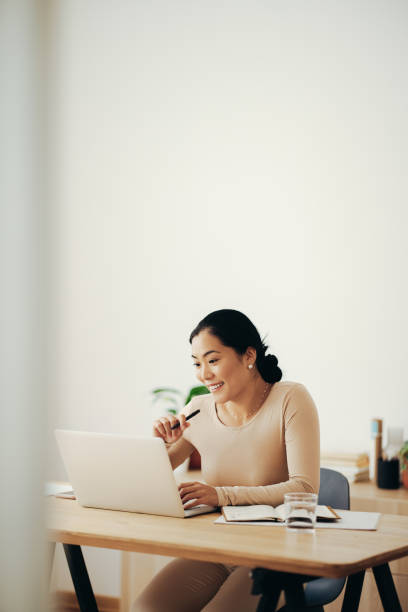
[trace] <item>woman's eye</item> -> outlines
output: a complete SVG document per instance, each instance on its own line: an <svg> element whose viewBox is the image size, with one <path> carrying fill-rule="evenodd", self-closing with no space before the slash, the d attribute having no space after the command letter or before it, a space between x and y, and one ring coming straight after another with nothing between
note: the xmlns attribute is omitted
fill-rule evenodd
<svg viewBox="0 0 408 612"><path fill-rule="evenodd" d="M213 359L208 361L210 362L208 363L215 363L219 360L217 359Z"/></svg>
<svg viewBox="0 0 408 612"><path fill-rule="evenodd" d="M200 364L197 363L193 363L194 368L195 367L199 367Z"/></svg>

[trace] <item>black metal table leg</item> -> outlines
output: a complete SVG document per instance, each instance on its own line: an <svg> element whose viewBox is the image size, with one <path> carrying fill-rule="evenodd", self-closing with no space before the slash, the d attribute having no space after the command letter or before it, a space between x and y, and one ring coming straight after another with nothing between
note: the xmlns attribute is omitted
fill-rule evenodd
<svg viewBox="0 0 408 612"><path fill-rule="evenodd" d="M395 587L391 572L388 563L374 567L373 566L373 571L377 586L384 610L384 612L402 612L402 610Z"/></svg>
<svg viewBox="0 0 408 612"><path fill-rule="evenodd" d="M280 594L280 590L276 590L272 592L263 593L257 607L256 612L275 612L276 608L279 598Z"/></svg>
<svg viewBox="0 0 408 612"><path fill-rule="evenodd" d="M98 610L95 598L86 567L81 548L79 545L63 544L64 550L70 571L73 583L81 612L98 612Z"/></svg>
<svg viewBox="0 0 408 612"><path fill-rule="evenodd" d="M252 594L257 595L261 594L261 598L258 604L256 612L275 612L281 591L281 588L271 577L272 572L261 568L256 568L250 572L253 582Z"/></svg>
<svg viewBox="0 0 408 612"><path fill-rule="evenodd" d="M286 605L288 612L296 612L306 610L306 605L303 584L297 580L293 579L288 581L284 588Z"/></svg>
<svg viewBox="0 0 408 612"><path fill-rule="evenodd" d="M357 612L359 605L363 583L365 574L365 570L348 576L342 607L342 612Z"/></svg>
<svg viewBox="0 0 408 612"><path fill-rule="evenodd" d="M262 596L257 608L257 612L275 612L281 591L284 590L286 603L285 609L289 612L299 612L303 610L307 611L303 584L315 579L317 577L306 575L294 574L260 568L256 568L251 573L253 583L252 594L261 594Z"/></svg>

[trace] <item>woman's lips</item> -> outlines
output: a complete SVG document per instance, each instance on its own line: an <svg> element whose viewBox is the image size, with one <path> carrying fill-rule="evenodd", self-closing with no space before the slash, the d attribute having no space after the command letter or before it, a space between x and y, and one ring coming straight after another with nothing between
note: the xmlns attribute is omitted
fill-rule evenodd
<svg viewBox="0 0 408 612"><path fill-rule="evenodd" d="M208 385L208 389L213 393L220 389L224 384L222 381L221 383L211 384L213 385Z"/></svg>

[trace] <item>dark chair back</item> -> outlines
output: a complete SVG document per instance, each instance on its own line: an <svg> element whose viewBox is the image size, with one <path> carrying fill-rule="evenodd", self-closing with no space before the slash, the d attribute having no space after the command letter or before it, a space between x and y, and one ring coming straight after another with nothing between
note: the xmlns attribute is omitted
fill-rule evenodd
<svg viewBox="0 0 408 612"><path fill-rule="evenodd" d="M328 505L334 508L340 509L349 510L350 506L350 498L349 483L346 477L339 472L326 468L320 468L320 488L318 498L318 503L322 505ZM345 582L345 578L318 578L308 583L305 587L305 598L307 607L314 612L324 612L323 606L328 604L336 599L343 589ZM286 610L285 606L282 610Z"/></svg>
<svg viewBox="0 0 408 612"><path fill-rule="evenodd" d="M320 488L318 498L318 503L322 505L327 505L338 509L349 510L350 502L349 482L345 476L334 470L326 468L320 468ZM323 577L314 579L307 583L304 588L306 609L310 609L310 612L324 612L324 606L335 600L341 592L345 583L346 578L329 578ZM279 612L287 612L289 607L285 605Z"/></svg>
<svg viewBox="0 0 408 612"><path fill-rule="evenodd" d="M349 510L350 508L350 492L349 483L346 477L341 473L331 469L325 468L320 468L320 487L318 499L318 504L324 505L328 505L334 508Z"/></svg>

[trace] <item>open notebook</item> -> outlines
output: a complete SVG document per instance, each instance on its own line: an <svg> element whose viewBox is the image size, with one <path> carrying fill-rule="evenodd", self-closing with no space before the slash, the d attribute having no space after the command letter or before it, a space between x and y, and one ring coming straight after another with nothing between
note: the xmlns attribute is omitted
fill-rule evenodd
<svg viewBox="0 0 408 612"><path fill-rule="evenodd" d="M222 513L224 518L227 522L242 521L275 521L284 522L286 517L285 508L285 504L275 507L268 505L227 506L222 506ZM316 509L316 518L318 521L333 522L341 518L330 506L322 505L318 505Z"/></svg>

